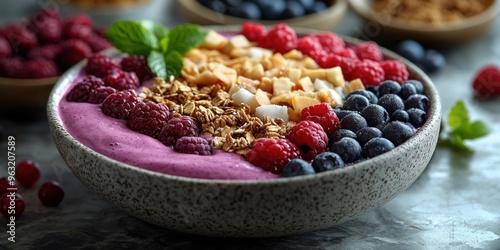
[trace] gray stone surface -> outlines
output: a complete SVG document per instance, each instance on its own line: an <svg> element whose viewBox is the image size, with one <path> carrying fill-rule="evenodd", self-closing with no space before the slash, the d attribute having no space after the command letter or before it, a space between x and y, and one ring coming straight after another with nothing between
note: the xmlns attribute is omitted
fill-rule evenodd
<svg viewBox="0 0 500 250"><path fill-rule="evenodd" d="M17 159L35 159L41 164L43 173L42 180L59 180L65 188L66 196L62 204L56 208L42 207L36 196L36 189L20 189L26 200L26 212L16 223L16 243L9 243L7 239L5 220L0 220L0 249L204 249L500 249L500 181L500 156L497 151L500 146L500 115L498 111L500 99L485 101L474 98L471 88L471 81L476 71L488 62L500 65L500 19L497 19L490 32L479 39L468 44L446 49L447 66L443 71L430 75L441 94L445 114L458 99L464 100L471 112L472 118L485 120L493 131L488 137L468 143L474 149L475 153L463 153L444 148L438 148L429 166L410 188L382 207L353 220L332 228L295 236L261 239L231 239L207 238L167 231L130 216L106 203L83 186L66 167L54 145L42 110L29 121L20 122L7 115L9 107L3 107L0 111L0 145L6 151L7 135L15 136ZM353 27L362 27L358 19L350 13L338 32L347 35L355 35ZM172 6L168 6L165 24L174 25L182 22L182 18L175 15ZM0 175L5 176L6 153L0 153L2 167Z"/></svg>

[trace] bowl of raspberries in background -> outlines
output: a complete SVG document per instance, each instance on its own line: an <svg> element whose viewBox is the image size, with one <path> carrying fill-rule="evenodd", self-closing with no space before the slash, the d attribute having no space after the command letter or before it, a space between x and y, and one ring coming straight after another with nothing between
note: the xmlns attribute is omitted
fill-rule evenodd
<svg viewBox="0 0 500 250"><path fill-rule="evenodd" d="M9 23L0 27L0 99L2 103L8 103L20 108L37 108L45 106L51 89L62 73L74 65L96 52L112 47L103 34L104 29L93 26L91 18L84 14L62 17L56 9L44 8L35 12L23 22Z"/></svg>

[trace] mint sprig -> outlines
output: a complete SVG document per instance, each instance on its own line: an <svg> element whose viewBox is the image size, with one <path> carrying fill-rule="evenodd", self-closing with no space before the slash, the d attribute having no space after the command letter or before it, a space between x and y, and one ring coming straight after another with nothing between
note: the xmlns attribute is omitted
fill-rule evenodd
<svg viewBox="0 0 500 250"><path fill-rule="evenodd" d="M138 22L127 20L114 22L108 29L105 34L109 41L118 49L123 52L133 55L142 55L146 57L148 64L153 72L159 77L167 79L171 76L177 77L181 72L183 64L183 60L182 56L191 49L200 45L205 39L207 32L196 25L190 24L180 25L169 30L162 25L148 20Z"/></svg>
<svg viewBox="0 0 500 250"><path fill-rule="evenodd" d="M450 147L456 149L468 151L473 151L470 147L465 144L465 140L471 140L479 138L485 136L489 134L490 130L486 124L482 121L471 121L470 118L469 113L463 101L459 100L454 105L450 110L447 116L447 123L449 131L445 132L439 139L439 145L444 146Z"/></svg>

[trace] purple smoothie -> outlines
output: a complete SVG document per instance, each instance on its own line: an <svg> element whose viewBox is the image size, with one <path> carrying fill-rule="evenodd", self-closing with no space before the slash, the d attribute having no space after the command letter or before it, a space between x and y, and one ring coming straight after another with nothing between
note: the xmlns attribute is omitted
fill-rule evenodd
<svg viewBox="0 0 500 250"><path fill-rule="evenodd" d="M67 132L87 147L101 154L118 161L147 170L171 175L195 178L231 180L252 180L277 178L277 175L250 164L242 156L217 150L210 156L203 156L191 154L183 154L175 152L172 147L166 146L156 139L130 130L126 125L127 121L113 118L105 115L101 112L100 104L94 104L74 102L67 102L64 95L59 104L58 113ZM78 76L65 92L67 92L82 76Z"/></svg>

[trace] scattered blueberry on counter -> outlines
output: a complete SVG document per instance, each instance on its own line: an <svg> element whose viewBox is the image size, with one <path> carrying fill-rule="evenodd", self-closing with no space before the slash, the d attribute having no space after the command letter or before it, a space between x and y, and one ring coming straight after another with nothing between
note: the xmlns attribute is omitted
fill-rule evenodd
<svg viewBox="0 0 500 250"><path fill-rule="evenodd" d="M445 67L446 63L446 60L443 54L436 50L424 48L420 43L414 40L404 40L399 43L395 46L394 51L398 54L402 56L423 69L426 73L433 73L438 71Z"/></svg>

